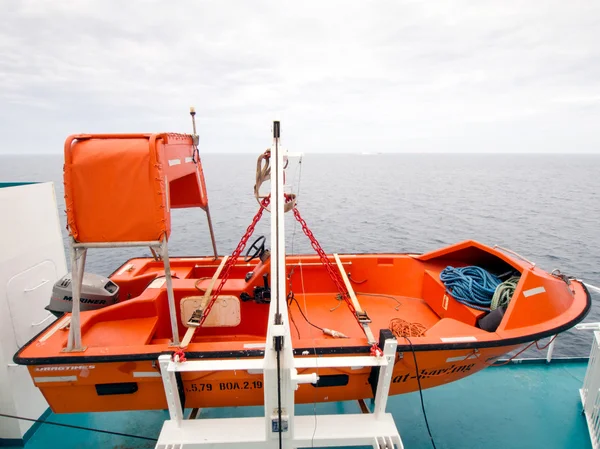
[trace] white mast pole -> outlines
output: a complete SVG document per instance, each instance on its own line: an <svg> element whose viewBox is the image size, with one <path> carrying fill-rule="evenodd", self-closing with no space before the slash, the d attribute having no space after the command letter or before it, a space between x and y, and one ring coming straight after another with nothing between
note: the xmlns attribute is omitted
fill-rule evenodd
<svg viewBox="0 0 600 449"><path fill-rule="evenodd" d="M274 447L289 447L286 443L290 438L293 432L292 428L294 409L294 386L292 382L293 356L288 318L286 295L284 206L285 202L283 176L283 151L280 146L280 122L273 122L273 144L271 148L272 173L271 181L271 299L268 323L267 338L265 348L265 368L264 372L265 388L265 402L266 431L267 439L272 441Z"/></svg>

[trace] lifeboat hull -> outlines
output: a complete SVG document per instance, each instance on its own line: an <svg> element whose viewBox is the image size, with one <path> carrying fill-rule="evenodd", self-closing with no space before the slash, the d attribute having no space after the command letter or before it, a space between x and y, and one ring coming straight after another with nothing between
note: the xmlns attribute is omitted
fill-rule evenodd
<svg viewBox="0 0 600 449"><path fill-rule="evenodd" d="M369 326L375 337L399 320L416 325L423 330L409 338L400 333L390 395L418 391L417 370L422 390L459 380L490 366L499 358L569 329L585 317L591 305L590 295L582 282L547 273L505 253L473 241L467 241L422 255L404 254L340 255L340 264L349 272L359 301L371 320ZM81 312L81 328L84 351L66 352L70 314L65 316L49 326L20 349L14 358L15 363L27 365L32 378L55 413L160 409L167 408L158 361L160 354L172 354L170 316L161 262L146 258L129 260L109 278L120 286L121 301L104 309ZM286 258L288 278L288 314L295 357L369 355L371 347L350 309L337 296L336 291L317 255L297 255ZM198 329L185 351L187 360L262 358L267 326L269 303L246 298L263 285L264 274L270 269L268 260L237 264L224 284L214 319ZM445 266L477 265L496 273L513 272L521 276L505 313L495 329L483 329L478 321L487 314L456 301L440 281L440 273ZM263 375L259 372L218 371L180 374L179 391L185 407L219 407L263 404L264 394ZM317 372L318 384L300 385L295 394L297 404L374 398L376 376L370 368L300 369L299 374ZM220 262L210 257L171 258L179 335L186 334L186 305L205 289ZM321 327L342 332L348 338L335 338L320 331Z"/></svg>
<svg viewBox="0 0 600 449"><path fill-rule="evenodd" d="M102 412L110 411L167 409L165 394L157 361L126 361L59 365L35 365L27 367L34 381L55 413ZM178 381L180 396L186 408L194 408L262 405L264 400L263 377L261 373L249 373L245 371L224 371L203 373L183 373ZM422 389L431 388L453 382L475 373L493 364L495 359L520 346L482 349L476 352L472 350L445 350L416 353ZM295 395L295 403L306 403L355 400L373 398L374 385L370 382L371 368L367 367L360 369L319 369L320 382L316 385L308 384L300 385ZM419 390L412 352L397 353L389 395L403 394ZM315 370L299 370L301 374Z"/></svg>

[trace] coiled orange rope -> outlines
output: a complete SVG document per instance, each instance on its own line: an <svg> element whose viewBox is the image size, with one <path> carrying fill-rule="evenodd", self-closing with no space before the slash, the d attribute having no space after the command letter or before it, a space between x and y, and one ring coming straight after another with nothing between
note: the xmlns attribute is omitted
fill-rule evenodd
<svg viewBox="0 0 600 449"><path fill-rule="evenodd" d="M410 323L402 319L398 318L393 318L389 324L389 328L396 337L419 337L423 336L426 330L426 327L420 323Z"/></svg>

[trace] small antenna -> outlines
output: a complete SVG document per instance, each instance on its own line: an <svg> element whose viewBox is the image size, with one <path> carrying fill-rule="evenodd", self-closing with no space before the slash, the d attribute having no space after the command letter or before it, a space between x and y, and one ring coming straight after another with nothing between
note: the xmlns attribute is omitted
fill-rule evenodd
<svg viewBox="0 0 600 449"><path fill-rule="evenodd" d="M195 109L192 105L192 107L190 107L190 114L192 119L193 133L192 137L194 145L196 148L199 144L199 136L197 135L195 118L196 112L195 113Z"/></svg>

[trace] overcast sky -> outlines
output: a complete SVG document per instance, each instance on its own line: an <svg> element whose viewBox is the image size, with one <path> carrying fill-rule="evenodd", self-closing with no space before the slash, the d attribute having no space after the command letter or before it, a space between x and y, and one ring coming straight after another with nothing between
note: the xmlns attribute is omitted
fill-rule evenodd
<svg viewBox="0 0 600 449"><path fill-rule="evenodd" d="M191 132L188 107L195 104L203 152L258 152L270 145L271 119L281 118L283 143L296 152L600 152L600 1L580 1L431 1L226 1L47 1L2 0L0 16L0 154L25 152L60 153L67 134L83 132Z"/></svg>

